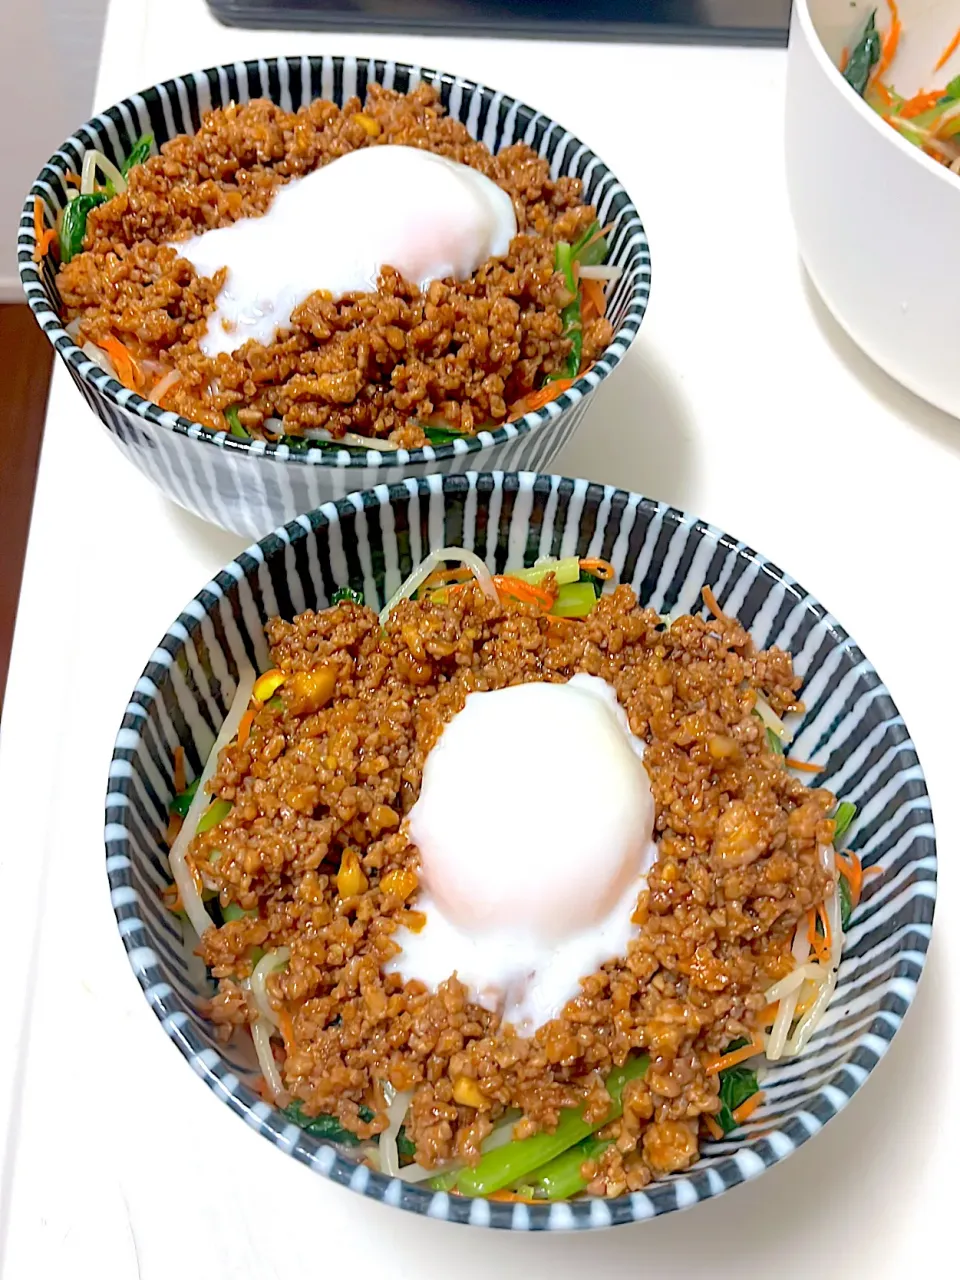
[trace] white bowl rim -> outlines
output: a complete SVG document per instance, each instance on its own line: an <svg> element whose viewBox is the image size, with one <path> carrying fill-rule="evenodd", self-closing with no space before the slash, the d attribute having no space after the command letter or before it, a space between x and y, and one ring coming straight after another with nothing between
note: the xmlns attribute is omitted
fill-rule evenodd
<svg viewBox="0 0 960 1280"><path fill-rule="evenodd" d="M938 163L918 147L907 141L896 129L889 125L847 84L835 63L829 57L815 26L809 7L808 0L793 0L793 19L801 29L814 58L825 75L833 78L833 85L837 90L867 124L899 151L907 160L917 163L933 178L957 190L960 197L960 175L952 173L947 166Z"/></svg>

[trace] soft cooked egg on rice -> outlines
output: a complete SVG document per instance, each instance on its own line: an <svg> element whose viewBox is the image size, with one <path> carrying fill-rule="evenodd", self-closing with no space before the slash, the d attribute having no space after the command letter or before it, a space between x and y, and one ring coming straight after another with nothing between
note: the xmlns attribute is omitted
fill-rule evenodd
<svg viewBox="0 0 960 1280"><path fill-rule="evenodd" d="M229 226L215 228L172 245L204 277L227 268L227 277L199 345L207 357L236 350L251 339L268 346L290 323L292 311L315 291L325 290L335 299L349 293L375 291L381 270L388 265L422 290L435 280L469 278L488 258L505 256L518 227L511 197L480 171L426 150L393 144L362 147L280 187L262 217L244 217Z"/></svg>
<svg viewBox="0 0 960 1280"><path fill-rule="evenodd" d="M402 949L386 968L434 988L455 973L478 1002L527 1034L557 1015L579 989L579 980L624 952L637 927L631 921L653 857L654 804L640 741L633 736L613 688L597 677L578 673L566 684L535 682L470 694L427 758L420 795L409 816L409 834L420 852L422 888L416 906L427 918L419 933L402 928L395 936Z"/></svg>

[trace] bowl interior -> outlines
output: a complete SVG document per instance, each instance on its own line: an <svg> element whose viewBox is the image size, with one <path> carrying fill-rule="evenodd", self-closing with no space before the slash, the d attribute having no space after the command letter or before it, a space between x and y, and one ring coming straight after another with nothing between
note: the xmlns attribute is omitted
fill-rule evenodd
<svg viewBox="0 0 960 1280"><path fill-rule="evenodd" d="M933 917L936 870L934 830L922 772L906 727L874 669L836 621L796 582L748 546L673 508L611 487L529 473L471 473L414 481L357 494L300 518L242 553L189 603L156 649L128 704L111 766L106 818L107 870L121 936L146 997L176 1045L215 1093L271 1141L321 1172L366 1194L415 1211L480 1225L549 1228L606 1226L683 1208L756 1175L801 1145L849 1100L886 1049L907 1010L923 965ZM184 746L189 777L199 774L234 693L238 671L251 663L265 671L269 658L262 628L269 616L325 607L337 585L362 589L368 604L381 605L428 550L446 544L472 547L495 572L546 555L601 556L613 561L619 580L633 585L642 602L671 615L703 609L701 587L711 584L724 610L740 619L761 646L776 644L793 653L807 708L794 744L798 756L825 762L818 782L859 806L848 844L883 874L867 879L863 901L853 917L832 1007L803 1059L772 1067L765 1078L766 1102L742 1139L708 1145L695 1169L619 1199L532 1207L449 1197L370 1172L346 1152L312 1139L253 1093L253 1056L217 1043L199 1011L209 988L202 966L160 896L170 881L164 842L175 746Z"/></svg>
<svg viewBox="0 0 960 1280"><path fill-rule="evenodd" d="M509 96L457 76L387 60L306 56L235 63L186 74L134 94L87 122L54 153L32 187L19 225L18 256L21 280L33 313L89 398L93 393L152 423L235 451L324 467L375 468L441 460L481 450L546 426L600 383L621 360L643 320L650 289L650 250L637 210L616 177L594 152L563 126ZM553 402L513 423L447 444L381 455L375 451L333 451L245 441L204 427L156 405L124 387L85 355L62 328L53 260L47 255L39 272L34 261L34 197L41 198L48 226L67 202L67 173L80 173L84 152L97 147L119 166L142 134L153 133L156 147L178 134L197 132L202 114L211 109L264 96L290 112L320 97L342 106L353 95L363 99L370 83L405 92L422 81L436 86L445 110L494 152L521 140L549 161L552 176L570 175L582 178L585 200L595 205L602 226L610 226L608 262L624 272L610 292L609 315L616 333L601 359Z"/></svg>
<svg viewBox="0 0 960 1280"><path fill-rule="evenodd" d="M899 43L896 55L894 83L897 91L906 98L923 88L946 83L960 71L960 51L955 51L938 73L933 74L933 68L957 29L958 17L956 5L949 0L897 0L897 9L905 37ZM877 29L884 32L890 27L890 10L883 0L798 0L808 11L814 28L828 56L836 66L843 50L851 48L870 14L876 10Z"/></svg>

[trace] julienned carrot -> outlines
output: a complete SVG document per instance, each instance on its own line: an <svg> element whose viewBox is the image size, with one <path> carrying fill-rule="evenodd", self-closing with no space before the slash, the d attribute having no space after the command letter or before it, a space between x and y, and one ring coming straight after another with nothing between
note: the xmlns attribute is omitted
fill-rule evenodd
<svg viewBox="0 0 960 1280"><path fill-rule="evenodd" d="M785 757L785 764L789 767L803 772L814 773L820 773L824 767L813 762L804 762L791 757Z"/></svg>
<svg viewBox="0 0 960 1280"><path fill-rule="evenodd" d="M864 868L862 873L864 879L876 875L882 874L883 868L878 865L872 865L872 866Z"/></svg>
<svg viewBox="0 0 960 1280"><path fill-rule="evenodd" d="M277 1022L285 1043L285 1047L289 1050L293 1050L296 1045L296 1041L292 1017L284 1007L276 1011Z"/></svg>
<svg viewBox="0 0 960 1280"><path fill-rule="evenodd" d="M779 1001L770 1003L766 1006L758 1013L757 1018L758 1025L764 1027L768 1027L774 1022L779 1006Z"/></svg>
<svg viewBox="0 0 960 1280"><path fill-rule="evenodd" d="M596 315L602 318L606 313L606 296L601 281L590 278L581 278L580 284L582 293L581 322L585 322Z"/></svg>
<svg viewBox="0 0 960 1280"><path fill-rule="evenodd" d="M807 923L807 937L811 947L818 961L825 964L829 961L832 949L832 933L827 915L822 906L815 908L809 908L806 913ZM818 918L822 923L824 934L819 933L817 927Z"/></svg>
<svg viewBox="0 0 960 1280"><path fill-rule="evenodd" d="M582 559L579 561L581 570L588 573L602 581L610 581L614 577L615 571L611 563L603 559L594 557Z"/></svg>
<svg viewBox="0 0 960 1280"><path fill-rule="evenodd" d="M177 745L174 750L174 787L177 794L181 793L186 789L185 758L185 753L182 745Z"/></svg>
<svg viewBox="0 0 960 1280"><path fill-rule="evenodd" d="M960 30L958 30L944 50L934 68L935 73L941 69L957 49L960 45Z"/></svg>
<svg viewBox="0 0 960 1280"><path fill-rule="evenodd" d="M704 1123L714 1141L721 1141L724 1136L723 1131L711 1115L705 1114L703 1116Z"/></svg>
<svg viewBox="0 0 960 1280"><path fill-rule="evenodd" d="M109 355L114 365L118 379L126 387L131 390L138 391L142 389L145 383L145 376L139 365L124 344L112 335L105 338L97 340L97 344Z"/></svg>
<svg viewBox="0 0 960 1280"><path fill-rule="evenodd" d="M720 621L733 621L722 610L711 587L704 586L701 593L705 604L716 619Z"/></svg>
<svg viewBox="0 0 960 1280"><path fill-rule="evenodd" d="M249 708L243 715L238 726L237 745L242 748L247 740L255 717L255 711Z"/></svg>
<svg viewBox="0 0 960 1280"><path fill-rule="evenodd" d="M704 1059L704 1067L706 1074L711 1075L716 1074L763 1052L764 1046L762 1039L758 1036L749 1044L731 1052L717 1057Z"/></svg>
<svg viewBox="0 0 960 1280"><path fill-rule="evenodd" d="M937 104L943 95L940 90L925 92L920 92L902 105L898 114L901 119L905 118L909 119L921 114Z"/></svg>
<svg viewBox="0 0 960 1280"><path fill-rule="evenodd" d="M871 91L875 92L881 99L884 106L891 107L893 104L893 98L891 93L887 87L878 81L875 80L871 82Z"/></svg>
<svg viewBox="0 0 960 1280"><path fill-rule="evenodd" d="M763 1092L759 1091L747 1099L738 1107L732 1112L733 1118L738 1124L743 1124L761 1104L764 1098Z"/></svg>
<svg viewBox="0 0 960 1280"><path fill-rule="evenodd" d="M836 858L842 869L849 886L852 906L858 905L861 896L864 872L859 857L851 851L845 851L836 853Z"/></svg>
<svg viewBox="0 0 960 1280"><path fill-rule="evenodd" d="M169 818L165 838L168 848L172 846L183 825L183 818L178 814L172 812Z"/></svg>
<svg viewBox="0 0 960 1280"><path fill-rule="evenodd" d="M845 72L849 61L849 48L844 47L841 52L839 64L839 69L841 74Z"/></svg>
<svg viewBox="0 0 960 1280"><path fill-rule="evenodd" d="M882 80L890 66L896 53L902 28L898 10L895 0L887 0L891 16L891 24L883 40L881 55L873 75L875 81Z"/></svg>
<svg viewBox="0 0 960 1280"><path fill-rule="evenodd" d="M576 379L569 378L554 380L526 397L524 402L526 406L524 412L531 412L543 407L572 386Z"/></svg>
<svg viewBox="0 0 960 1280"><path fill-rule="evenodd" d="M55 229L45 227L43 212L43 204L40 197L35 197L33 211L35 242L35 246L32 259L36 262L40 262L57 238Z"/></svg>
<svg viewBox="0 0 960 1280"><path fill-rule="evenodd" d="M454 569L435 569L425 580L421 587L421 591L427 591L441 584L468 581L473 578L472 572L465 568L456 568Z"/></svg>
<svg viewBox="0 0 960 1280"><path fill-rule="evenodd" d="M510 596L524 603L538 603L548 610L553 606L555 597L550 594L547 590L509 575L495 575L493 580L498 592Z"/></svg>

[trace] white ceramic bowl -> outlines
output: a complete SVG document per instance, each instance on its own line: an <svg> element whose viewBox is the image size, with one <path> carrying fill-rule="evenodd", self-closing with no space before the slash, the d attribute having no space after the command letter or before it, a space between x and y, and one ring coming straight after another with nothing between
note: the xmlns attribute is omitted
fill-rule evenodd
<svg viewBox="0 0 960 1280"><path fill-rule="evenodd" d="M853 340L889 374L919 396L960 418L960 321L957 230L960 225L960 179L909 143L867 106L846 83L837 69L840 53L874 8L879 29L885 30L890 16L884 0L794 0L788 57L785 152L789 195L801 256L826 305ZM930 76L938 55L960 24L960 7L955 0L898 0L905 36L894 64L896 89L905 94L945 83L960 72L960 53L956 53L935 77Z"/></svg>

